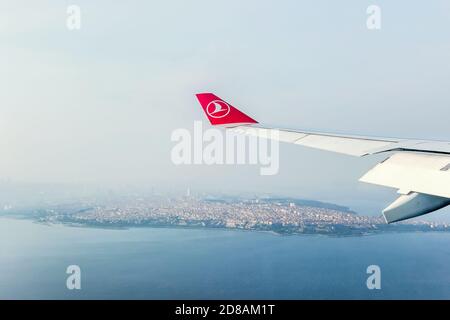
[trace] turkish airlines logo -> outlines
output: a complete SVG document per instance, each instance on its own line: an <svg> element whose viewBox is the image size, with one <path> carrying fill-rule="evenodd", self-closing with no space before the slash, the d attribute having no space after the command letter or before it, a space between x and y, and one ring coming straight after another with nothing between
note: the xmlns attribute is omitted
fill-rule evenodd
<svg viewBox="0 0 450 320"><path fill-rule="evenodd" d="M206 108L207 115L213 118L222 118L228 115L231 109L229 105L225 102L220 100L214 100L209 103Z"/></svg>

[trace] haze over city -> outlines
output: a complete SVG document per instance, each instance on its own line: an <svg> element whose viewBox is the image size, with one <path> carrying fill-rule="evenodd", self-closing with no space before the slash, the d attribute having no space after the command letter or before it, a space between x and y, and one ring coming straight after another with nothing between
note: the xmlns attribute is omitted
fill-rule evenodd
<svg viewBox="0 0 450 320"><path fill-rule="evenodd" d="M288 127L363 134L448 140L450 66L449 62L450 8L448 2L421 3L378 1L383 10L381 31L372 32L366 28L366 2L352 1L343 6L339 3L286 1L275 7L267 1L205 1L154 3L139 1L131 5L97 1L77 1L82 10L82 25L79 31L68 31L66 25L66 3L52 4L44 1L1 3L1 72L0 147L0 178L19 184L58 184L107 188L155 187L165 191L184 190L189 186L197 193L237 193L290 195L337 203L368 214L377 214L397 196L394 190L359 183L357 179L384 156L359 159L281 144L279 175L261 177L257 166L175 166L170 160L170 133L177 128L191 129L194 120L203 120L203 114L194 97L195 92L214 91L259 120ZM450 211L445 209L429 216L446 219Z"/></svg>
<svg viewBox="0 0 450 320"><path fill-rule="evenodd" d="M118 300L145 299L145 315L163 319L201 317L210 319L240 316L256 318L305 311L294 300L339 300L412 299L416 311L419 299L450 299L450 1L420 1L232 0L108 1L104 0L36 1L0 1L0 278L0 299L114 300L112 308L100 305L102 317L108 309L117 314ZM229 148L229 134L245 142ZM70 310L87 313L79 306ZM15 306L13 312L29 309ZM42 309L48 315L47 302Z"/></svg>

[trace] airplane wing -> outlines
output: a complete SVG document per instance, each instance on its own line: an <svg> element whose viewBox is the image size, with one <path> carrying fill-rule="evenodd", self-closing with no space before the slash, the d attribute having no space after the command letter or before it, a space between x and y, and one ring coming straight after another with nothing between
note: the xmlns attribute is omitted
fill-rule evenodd
<svg viewBox="0 0 450 320"><path fill-rule="evenodd" d="M317 132L276 128L272 128L261 126L249 126L242 125L228 129L234 132L262 137L276 136L278 141L286 142L313 148L355 156L363 156L375 153L386 148L395 148L402 140L387 138L375 138L332 134Z"/></svg>
<svg viewBox="0 0 450 320"><path fill-rule="evenodd" d="M211 93L200 93L197 97L211 124L215 126L220 126L233 132L281 141L318 149L359 157L389 152L394 152L394 154L380 163L362 177L360 181L396 188L401 195L398 199L383 211L383 215L388 223L404 220L437 210L450 204L450 142L438 141L401 139L334 134L301 130L285 129L261 125L256 121L228 103Z"/></svg>

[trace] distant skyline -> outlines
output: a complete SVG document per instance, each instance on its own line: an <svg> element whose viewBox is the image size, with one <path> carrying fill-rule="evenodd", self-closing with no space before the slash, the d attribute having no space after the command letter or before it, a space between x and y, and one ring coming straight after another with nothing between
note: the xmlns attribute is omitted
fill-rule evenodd
<svg viewBox="0 0 450 320"><path fill-rule="evenodd" d="M114 3L106 1L82 1L54 3L39 0L31 2L17 1L0 3L0 50L2 54L0 80L0 178L26 184L48 184L116 186L154 186L162 189L198 192L244 193L286 195L337 203L368 214L378 214L397 196L395 190L359 183L357 179L386 156L378 156L360 159L289 145L280 144L280 173L274 176L260 176L257 166L175 166L170 160L170 133L177 128L192 128L193 121L205 119L193 94L211 90L261 122L287 127L370 135L449 140L450 98L450 4L446 1L415 3L404 1L349 1L342 3L318 0L313 3L304 1L189 1ZM76 32L66 29L67 7L70 3L81 7L82 28ZM381 30L368 30L366 8L373 4L379 5L382 13ZM450 216L448 208L429 216L439 219Z"/></svg>

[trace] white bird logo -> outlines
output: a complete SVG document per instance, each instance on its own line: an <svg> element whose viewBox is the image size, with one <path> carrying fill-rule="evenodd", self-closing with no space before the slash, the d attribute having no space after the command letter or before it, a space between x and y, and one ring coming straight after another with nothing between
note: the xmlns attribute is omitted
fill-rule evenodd
<svg viewBox="0 0 450 320"><path fill-rule="evenodd" d="M213 118L222 118L226 116L227 116L230 111L230 106L226 103L224 101L218 100L214 100L216 101L211 101L207 106L206 110L208 115Z"/></svg>

